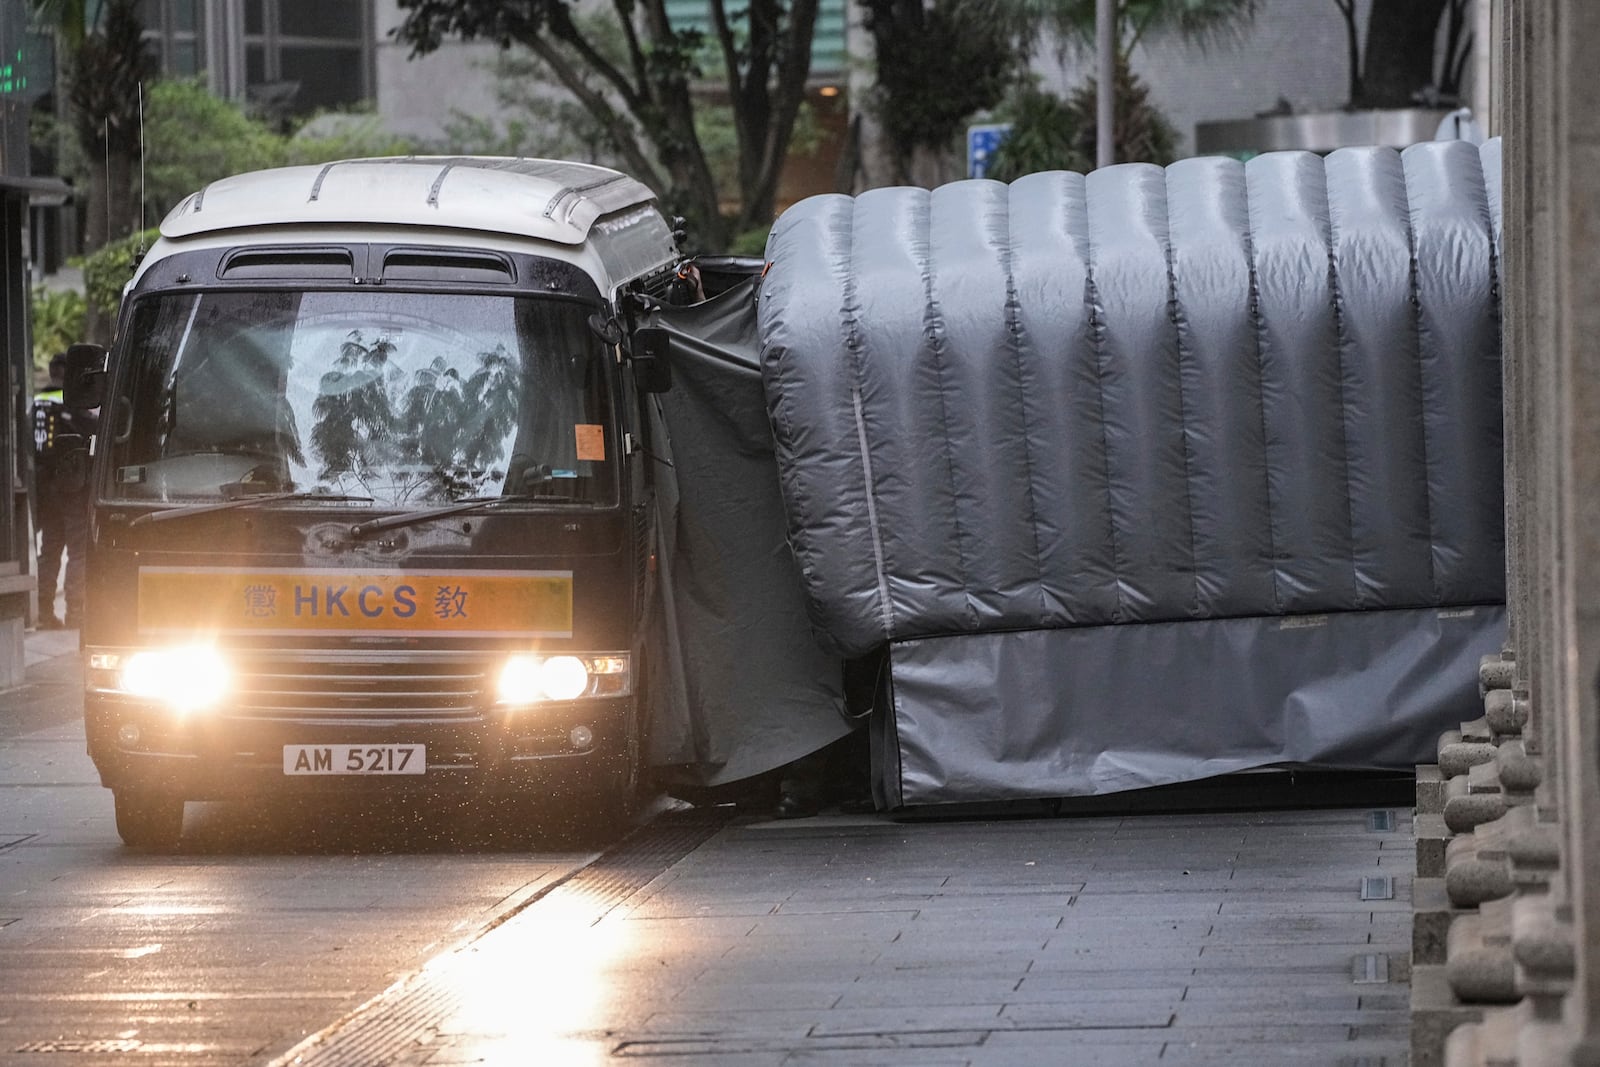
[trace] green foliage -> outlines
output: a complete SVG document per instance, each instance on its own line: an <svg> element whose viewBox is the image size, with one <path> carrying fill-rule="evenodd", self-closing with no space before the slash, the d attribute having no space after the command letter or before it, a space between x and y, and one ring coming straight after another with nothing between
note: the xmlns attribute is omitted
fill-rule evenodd
<svg viewBox="0 0 1600 1067"><path fill-rule="evenodd" d="M289 135L281 133L240 103L214 94L196 79L155 81L146 87L144 120L143 189L143 221L155 223L186 196L214 181L238 173L284 165L318 163L345 158L415 153L417 145L386 130L376 115L366 111L326 112L308 119ZM76 138L66 137L54 117L35 118L32 142L62 149L58 171L86 189L90 175L88 165Z"/></svg>
<svg viewBox="0 0 1600 1067"><path fill-rule="evenodd" d="M36 372L47 373L50 358L83 339L85 330L87 309L84 295L74 290L63 290L34 287L31 294L32 310L32 361Z"/></svg>
<svg viewBox="0 0 1600 1067"><path fill-rule="evenodd" d="M353 109L349 110L324 112L310 118L288 137L283 147L283 162L289 165L322 163L342 159L410 155L418 150L414 142L387 129L378 115L370 110Z"/></svg>
<svg viewBox="0 0 1600 1067"><path fill-rule="evenodd" d="M99 309L107 318L114 321L118 311L123 288L131 278L139 256L151 246L160 234L153 229L136 233L107 245L79 260L83 273L88 307Z"/></svg>
<svg viewBox="0 0 1600 1067"><path fill-rule="evenodd" d="M771 226L767 225L742 232L733 237L727 250L730 254L739 255L759 256L764 255Z"/></svg>
<svg viewBox="0 0 1600 1067"><path fill-rule="evenodd" d="M1176 159L1178 137L1176 130L1151 100L1149 87L1123 62L1116 65L1114 128L1114 161L1119 162L1146 162L1165 165ZM1078 147L1085 159L1095 159L1097 134L1097 83L1092 77L1070 95L1067 106L1078 134Z"/></svg>
<svg viewBox="0 0 1600 1067"><path fill-rule="evenodd" d="M147 109L146 183L152 217L158 218L186 195L221 177L275 166L320 163L338 159L406 154L416 151L413 143L387 130L378 116L368 111L326 112L308 119L290 135L280 134L237 102L216 96L195 80L157 82L150 91Z"/></svg>
<svg viewBox="0 0 1600 1067"><path fill-rule="evenodd" d="M1010 121L1012 129L991 158L987 173L989 177L1002 181L1011 181L1025 174L1049 170L1086 171L1094 166L1093 155L1083 153L1080 124L1082 116L1063 99L1031 83L1019 86L995 116L998 121Z"/></svg>
<svg viewBox="0 0 1600 1067"><path fill-rule="evenodd" d="M146 221L156 221L186 196L213 181L232 174L279 165L285 158L284 139L246 112L240 103L217 96L194 79L157 82L149 88L146 106L145 177Z"/></svg>
<svg viewBox="0 0 1600 1067"><path fill-rule="evenodd" d="M1252 21L1260 0L1116 0L1118 53L1125 61L1135 46L1146 37L1171 36L1202 45L1235 38ZM1054 30L1069 43L1092 49L1095 44L1096 0L1023 0L1037 19Z"/></svg>
<svg viewBox="0 0 1600 1067"><path fill-rule="evenodd" d="M994 117L1012 123L1012 129L990 160L988 177L1009 182L1025 174L1046 170L1070 170L1086 172L1095 166L1097 150L1097 85L1092 78L1064 99L1030 84L1018 88ZM1150 162L1165 166L1176 158L1177 132L1151 100L1148 87L1125 64L1118 63L1114 147L1116 162Z"/></svg>
<svg viewBox="0 0 1600 1067"><path fill-rule="evenodd" d="M902 164L919 147L942 148L952 140L970 116L999 104L1025 64L1030 46L1027 20L1022 17L1023 8L1010 0L933 0L926 7L923 0L864 0L867 27L876 41L879 90L878 117Z"/></svg>

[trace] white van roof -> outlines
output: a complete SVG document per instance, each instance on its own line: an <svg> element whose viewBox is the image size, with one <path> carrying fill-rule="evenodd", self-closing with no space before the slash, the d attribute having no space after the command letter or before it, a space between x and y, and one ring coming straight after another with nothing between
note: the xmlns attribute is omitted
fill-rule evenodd
<svg viewBox="0 0 1600 1067"><path fill-rule="evenodd" d="M160 224L163 237L180 238L235 228L307 224L364 224L420 226L522 236L568 245L584 244L596 219L652 203L656 197L647 186L621 172L585 163L527 158L437 156L356 159L254 172L218 180L183 200Z"/></svg>

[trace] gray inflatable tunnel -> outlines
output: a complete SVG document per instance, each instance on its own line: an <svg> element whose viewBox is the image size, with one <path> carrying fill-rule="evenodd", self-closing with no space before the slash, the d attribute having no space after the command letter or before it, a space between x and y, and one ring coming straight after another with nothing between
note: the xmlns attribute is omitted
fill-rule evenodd
<svg viewBox="0 0 1600 1067"><path fill-rule="evenodd" d="M984 181L813 198L787 211L774 226L757 310L761 371L787 528L808 620L826 651L850 658L888 652L890 699L877 715L876 781L886 806L1104 793L1271 765L1396 769L1427 760L1439 732L1473 714L1477 658L1503 643L1504 553L1498 302L1499 142L1256 156L1037 174L1008 185Z"/></svg>

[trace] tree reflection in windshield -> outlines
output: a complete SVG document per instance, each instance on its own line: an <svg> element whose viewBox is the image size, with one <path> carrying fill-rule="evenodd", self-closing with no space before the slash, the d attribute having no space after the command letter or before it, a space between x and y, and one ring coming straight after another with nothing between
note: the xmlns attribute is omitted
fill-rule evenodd
<svg viewBox="0 0 1600 1067"><path fill-rule="evenodd" d="M491 481L503 481L505 452L516 426L522 375L503 344L475 354L475 367L464 381L458 368L437 354L409 375L394 363L395 344L381 335L366 345L363 330L352 330L341 345L334 368L322 376L312 410L316 420L311 435L312 453L320 459L319 479L332 483L347 475L364 484L376 476L409 471L419 485L397 487L402 499L420 487L453 499L478 493Z"/></svg>
<svg viewBox="0 0 1600 1067"><path fill-rule="evenodd" d="M399 456L389 457L395 441L394 419L385 378L393 344L380 340L369 346L361 344L361 331L355 330L342 345L333 369L322 375L313 410L316 420L311 433L311 452L321 460L320 479L328 482L346 474L366 482L377 470L386 468Z"/></svg>

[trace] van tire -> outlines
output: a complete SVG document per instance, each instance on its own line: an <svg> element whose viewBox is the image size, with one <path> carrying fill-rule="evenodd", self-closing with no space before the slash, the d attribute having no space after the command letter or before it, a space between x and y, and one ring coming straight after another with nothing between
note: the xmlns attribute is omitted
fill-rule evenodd
<svg viewBox="0 0 1600 1067"><path fill-rule="evenodd" d="M570 841L587 846L614 843L632 831L641 806L641 793L643 786L642 753L637 734L632 731L622 751L568 775L561 792L560 819L565 835Z"/></svg>
<svg viewBox="0 0 1600 1067"><path fill-rule="evenodd" d="M181 798L163 794L125 788L113 791L116 828L125 846L163 852L175 849L181 839L185 803Z"/></svg>

